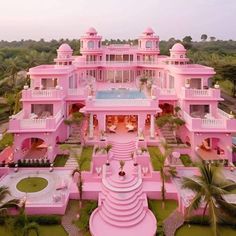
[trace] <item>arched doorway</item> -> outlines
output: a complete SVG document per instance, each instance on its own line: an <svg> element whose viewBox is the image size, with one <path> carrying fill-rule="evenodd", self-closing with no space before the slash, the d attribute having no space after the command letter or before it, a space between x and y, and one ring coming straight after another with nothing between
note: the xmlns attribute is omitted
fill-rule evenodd
<svg viewBox="0 0 236 236"><path fill-rule="evenodd" d="M47 158L48 150L48 145L43 139L35 137L31 137L33 138L28 138L23 141L21 145L21 150L23 159L45 159Z"/></svg>

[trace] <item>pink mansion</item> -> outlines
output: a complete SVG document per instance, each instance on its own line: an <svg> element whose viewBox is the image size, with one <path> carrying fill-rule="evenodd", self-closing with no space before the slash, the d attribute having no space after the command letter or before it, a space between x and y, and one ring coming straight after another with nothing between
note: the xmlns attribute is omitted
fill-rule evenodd
<svg viewBox="0 0 236 236"><path fill-rule="evenodd" d="M25 86L22 95L23 109L17 114L11 117L9 131L14 134L14 159L16 160L38 156L53 161L59 151L59 144L66 142L84 142L89 145L94 145L104 138L111 141L118 139L122 140L139 139L147 145L157 145L164 140L183 147L186 152L194 158L214 157L216 159L226 159L232 162L232 133L236 132L236 121L231 114L226 113L217 107L221 99L219 85L211 86L211 78L215 73L213 68L191 63L186 55L186 49L180 43L176 43L170 50L170 56L160 55L159 44L159 38L151 28L147 28L138 39L138 45L120 44L102 46L102 37L91 27L81 38L80 56L74 56L73 51L68 44L62 44L58 49L54 65L42 65L29 69L30 81L30 86ZM178 130L175 137L172 131L157 128L155 121L156 117L173 111L176 106L182 108L178 115L185 121L185 125ZM70 118L73 112L84 112L85 118L82 127L83 132L82 137L78 133L78 127L65 125L64 120ZM146 82L141 81L145 76Z"/></svg>

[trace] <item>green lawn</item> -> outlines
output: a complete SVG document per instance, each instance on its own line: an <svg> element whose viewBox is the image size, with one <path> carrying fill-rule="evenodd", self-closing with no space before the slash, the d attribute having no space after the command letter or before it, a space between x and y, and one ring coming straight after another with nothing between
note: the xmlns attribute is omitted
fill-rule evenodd
<svg viewBox="0 0 236 236"><path fill-rule="evenodd" d="M152 166L155 171L159 171L160 169L160 163L158 157L159 156L163 155L162 154L159 148L154 146L149 146L148 149L148 151L150 155L151 163L152 161Z"/></svg>
<svg viewBox="0 0 236 236"><path fill-rule="evenodd" d="M54 161L54 167L64 167L69 157L68 155L57 155Z"/></svg>
<svg viewBox="0 0 236 236"><path fill-rule="evenodd" d="M195 236L213 236L212 230L211 227L207 226L192 225L188 226L188 224L187 224L178 229L175 235L176 236L190 236L188 235ZM229 227L219 227L220 233L221 236L235 236L236 234L236 229L233 229Z"/></svg>
<svg viewBox="0 0 236 236"><path fill-rule="evenodd" d="M82 231L84 236L90 236L89 227L89 219L92 213L97 207L98 206L97 201L91 201L85 200L87 201L83 201L83 204L81 209L79 210L80 218L74 222L77 227ZM78 208L78 204L77 202L77 206ZM102 225L101 226L102 228Z"/></svg>
<svg viewBox="0 0 236 236"><path fill-rule="evenodd" d="M93 150L93 146L88 146L86 147L87 146L83 147L83 149L80 157L83 161L83 163L81 169L84 171L89 171L90 169L90 165L92 158Z"/></svg>
<svg viewBox="0 0 236 236"><path fill-rule="evenodd" d="M34 192L38 192L42 190L47 187L48 183L49 182L45 179L40 177L29 177L21 180L17 183L17 189L22 192L32 193Z"/></svg>
<svg viewBox="0 0 236 236"><path fill-rule="evenodd" d="M64 229L61 225L55 225L51 226L40 226L40 236L47 236L51 235L62 236L68 236L68 235ZM14 234L8 229L6 227L0 226L0 235L10 236L14 236ZM35 236L37 235L33 232L32 232L28 235L31 236ZM15 235L19 235L19 233Z"/></svg>
<svg viewBox="0 0 236 236"><path fill-rule="evenodd" d="M148 201L150 210L153 212L156 218L158 223L162 223L164 219L165 220L178 206L178 202L174 200L166 200L165 204L165 208L162 208L162 201L160 200L150 200Z"/></svg>

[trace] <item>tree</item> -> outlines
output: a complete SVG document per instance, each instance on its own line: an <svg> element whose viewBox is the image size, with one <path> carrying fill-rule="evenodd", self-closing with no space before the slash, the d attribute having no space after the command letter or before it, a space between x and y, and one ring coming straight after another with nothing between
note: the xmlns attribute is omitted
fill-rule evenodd
<svg viewBox="0 0 236 236"><path fill-rule="evenodd" d="M16 82L17 74L22 68L22 66L20 60L16 57L14 58L10 58L5 60L6 66L6 75L9 76L10 76L11 80L11 86L12 84L13 88L15 88Z"/></svg>
<svg viewBox="0 0 236 236"><path fill-rule="evenodd" d="M13 199L8 201L5 201L5 198L9 195L11 195L9 190L8 187L4 186L0 187L0 215L2 215L7 214L8 210L12 208L14 208L18 209L19 208L19 204L21 202L17 199Z"/></svg>
<svg viewBox="0 0 236 236"><path fill-rule="evenodd" d="M182 181L182 188L188 189L194 191L195 195L190 204L188 208L187 216L189 216L192 211L196 210L200 207L202 203L204 204L203 217L205 216L207 208L209 209L209 218L211 219L211 223L214 234L214 236L219 236L218 230L217 228L217 224L225 220L236 216L236 205L228 203L224 198L223 195L229 194L236 189L236 183L225 179L221 171L221 167L217 167L212 165L200 165L199 168L200 175L196 175L190 178L184 177Z"/></svg>
<svg viewBox="0 0 236 236"><path fill-rule="evenodd" d="M176 177L177 175L177 173L176 168L165 164L167 159L170 155L172 151L172 149L165 143L163 143L162 146L164 148L164 152L160 155L159 155L154 158L157 158L159 162L159 169L161 178L162 188L161 186L162 204L162 208L165 208L166 193L165 184L166 180L167 180L171 177Z"/></svg>
<svg viewBox="0 0 236 236"><path fill-rule="evenodd" d="M20 209L20 213L13 222L14 222L14 230L16 229L20 231L21 231L22 234L20 235L25 236L30 236L31 234L31 232L35 232L36 235L39 236L39 227L38 223L30 221L25 213L25 205L26 201L23 201L22 203L22 207Z"/></svg>
<svg viewBox="0 0 236 236"><path fill-rule="evenodd" d="M78 175L78 179L76 181L77 186L79 194L79 208L83 207L82 206L83 188L82 171L84 163L86 160L86 159L81 157L71 145L67 144L64 144L60 145L60 147L62 150L66 150L70 152L70 156L71 155L77 160L78 164L78 168L74 169L72 173L72 176L75 180L76 175Z"/></svg>
<svg viewBox="0 0 236 236"><path fill-rule="evenodd" d="M178 106L174 108L174 114L166 114L157 118L156 121L157 126L161 128L165 126L165 125L169 125L170 129L171 130L173 131L175 138L176 136L176 132L179 128L185 124L185 121L180 118L179 117L178 113L181 109Z"/></svg>
<svg viewBox="0 0 236 236"><path fill-rule="evenodd" d="M212 41L212 42L216 40L216 37L212 36L210 37L210 41Z"/></svg>
<svg viewBox="0 0 236 236"><path fill-rule="evenodd" d="M222 77L223 78L228 80L233 84L232 93L233 97L236 97L236 64L224 64L226 65L219 66L217 70L217 71Z"/></svg>
<svg viewBox="0 0 236 236"><path fill-rule="evenodd" d="M192 37L190 36L186 36L183 38L183 42L186 43L191 43L192 41Z"/></svg>
<svg viewBox="0 0 236 236"><path fill-rule="evenodd" d="M206 41L208 37L206 34L202 34L201 36L201 40L204 41Z"/></svg>

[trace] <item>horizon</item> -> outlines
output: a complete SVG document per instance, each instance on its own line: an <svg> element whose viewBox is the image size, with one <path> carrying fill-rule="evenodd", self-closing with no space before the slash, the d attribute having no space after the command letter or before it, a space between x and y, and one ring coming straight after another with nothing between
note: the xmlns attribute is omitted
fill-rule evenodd
<svg viewBox="0 0 236 236"><path fill-rule="evenodd" d="M220 40L236 40L236 29L234 25L236 18L235 14L236 10L236 1L230 0L223 2L219 0L190 0L187 2L184 0L178 0L174 1L168 0L164 1L158 0L148 0L138 3L134 0L128 0L122 5L117 6L117 0L104 0L97 2L90 0L70 0L69 4L66 0L41 0L39 3L31 0L23 0L17 3L13 0L1 3L2 11L0 17L0 40L12 41L27 40L31 39L37 41L41 39L47 41L63 39L79 39L90 26L95 27L99 35L103 36L103 40L108 39L136 39L148 27L152 27L161 40L167 40L173 37L182 40L183 37L190 35L194 41L200 41L201 34L206 34L210 37L213 36ZM127 11L127 9L134 9L135 5L135 11Z"/></svg>

